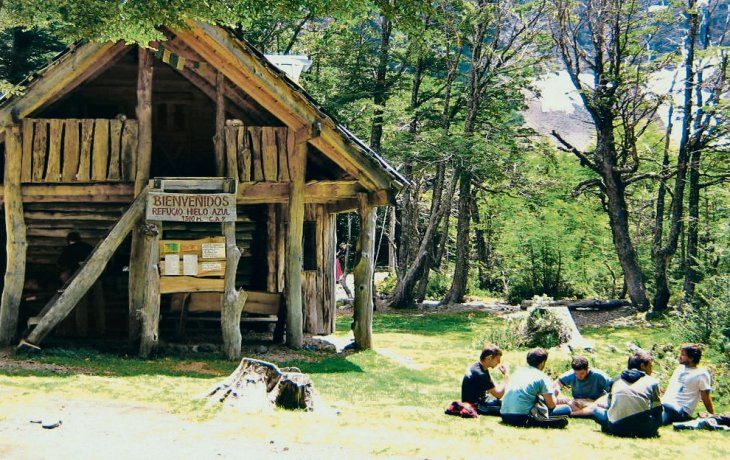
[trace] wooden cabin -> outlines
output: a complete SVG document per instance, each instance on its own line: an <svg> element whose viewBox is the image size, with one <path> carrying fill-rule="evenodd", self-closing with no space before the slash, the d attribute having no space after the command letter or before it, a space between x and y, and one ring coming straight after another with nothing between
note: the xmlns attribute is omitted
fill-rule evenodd
<svg viewBox="0 0 730 460"><path fill-rule="evenodd" d="M273 313L285 327L288 344L301 347L302 333L325 334L333 332L335 321L335 214L356 210L361 214L360 262L356 268L356 320L354 326L359 346L368 348L370 330L374 207L390 204L406 180L379 156L323 110L299 85L291 80L249 44L225 28L192 21L186 29L163 31L167 39L141 47L117 43L84 43L69 48L44 69L27 80L23 95L5 98L0 104L3 174L4 236L7 250L0 317L0 344L23 342L35 347L50 333L72 337L90 335L151 343L151 350L159 338L158 319L183 321L187 303L212 303L220 318L225 346L240 349L240 322ZM203 178L230 178L234 183L236 219L228 223L152 222L154 236L145 232L143 195L154 185L153 178L167 178L167 185ZM238 249L241 257L209 291L201 283L183 293L156 281L161 274L157 240L191 240L223 235L228 249ZM58 261L70 232L78 232L83 241L95 247L88 259L66 284L59 282ZM233 305L241 288L248 296L240 312Z"/></svg>

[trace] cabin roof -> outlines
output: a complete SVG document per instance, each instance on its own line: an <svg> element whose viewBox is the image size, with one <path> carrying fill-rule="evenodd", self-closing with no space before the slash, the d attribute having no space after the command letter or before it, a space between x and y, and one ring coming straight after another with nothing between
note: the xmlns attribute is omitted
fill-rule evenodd
<svg viewBox="0 0 730 460"><path fill-rule="evenodd" d="M258 63L266 68L268 72L256 73L257 78L268 78L272 76L276 84L283 84L291 94L300 96L294 100L308 106L307 108L314 111L318 122L332 127L343 142L333 146L353 161L356 167L362 171L366 168L372 174L373 172L381 176L381 184L388 183L388 188L398 190L410 182L384 159L382 155L371 148L340 122L299 85L290 79L288 75L273 64L263 54L231 28L213 26L193 21L191 25L195 32L211 35L218 31L222 31L232 41L237 45L239 50L253 57ZM53 58L46 67L26 77L21 84L25 87L25 93L18 95L3 95L0 99L0 121L6 124L28 115L28 113L18 113L17 102L22 100L40 82L54 74L61 67L59 63L68 59L82 59L98 58L100 52L109 51L113 48L113 44L106 44L106 48L88 41L80 41L70 45ZM77 86L83 80L74 82ZM237 58L232 52L230 57ZM101 49L86 50L95 47ZM280 103L288 103L281 99Z"/></svg>

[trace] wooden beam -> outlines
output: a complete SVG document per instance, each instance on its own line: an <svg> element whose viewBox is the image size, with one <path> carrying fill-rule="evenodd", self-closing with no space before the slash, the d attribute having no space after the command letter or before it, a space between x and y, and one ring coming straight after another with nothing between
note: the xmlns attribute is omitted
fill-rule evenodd
<svg viewBox="0 0 730 460"><path fill-rule="evenodd" d="M215 158L216 176L220 177L224 177L226 164L224 135L225 123L225 77L221 71L216 72L216 82L215 87L216 91L215 108L215 121L214 148Z"/></svg>
<svg viewBox="0 0 730 460"><path fill-rule="evenodd" d="M114 183L103 183L87 184L25 184L21 186L23 203L61 203L65 202L76 203L102 202L107 203L130 203L134 198L132 184ZM4 192L0 189L0 204L4 201Z"/></svg>
<svg viewBox="0 0 730 460"><path fill-rule="evenodd" d="M66 94L98 70L122 55L126 49L126 45L122 42L113 43L109 42L104 43L88 42L66 54L43 71L40 77L29 85L24 95L12 98L0 111L0 125L6 126L13 123L13 120L27 117L40 107L51 103Z"/></svg>
<svg viewBox="0 0 730 460"><path fill-rule="evenodd" d="M352 328L354 334L356 350L372 349L372 329L373 299L372 292L374 268L374 257L376 214L373 207L369 204L367 194L361 194L359 198L360 234L359 232L358 246L359 258L353 270L354 280L354 312Z"/></svg>
<svg viewBox="0 0 730 460"><path fill-rule="evenodd" d="M267 247L266 251L267 261L267 292L277 292L277 219L276 204L268 204L267 209Z"/></svg>
<svg viewBox="0 0 730 460"><path fill-rule="evenodd" d="M224 279L224 292L221 305L221 323L223 343L223 350L227 358L231 360L240 360L242 336L240 326L241 316L247 296L244 290L237 291L235 285L237 267L241 256L241 252L236 243L235 221L233 222L226 222L222 224L223 231L226 241L226 267Z"/></svg>
<svg viewBox="0 0 730 460"><path fill-rule="evenodd" d="M37 347L50 331L63 320L73 309L77 303L93 285L99 277L115 251L130 232L135 224L144 214L147 193L147 189L143 189L129 208L122 216L106 237L95 247L87 260L73 276L71 280L61 294L50 302L53 302L37 325L27 337L25 341Z"/></svg>
<svg viewBox="0 0 730 460"><path fill-rule="evenodd" d="M19 310L25 278L26 252L27 248L26 233L23 211L22 190L20 184L21 178L22 144L20 128L16 125L5 129L5 150L4 183L3 191L5 200L4 207L6 235L6 269L0 307L0 346L9 345L16 337Z"/></svg>
<svg viewBox="0 0 730 460"><path fill-rule="evenodd" d="M149 180L152 148L152 102L153 56L150 49L139 47L138 61L136 114L138 125L138 135L134 189L135 197L147 186ZM130 347L134 346L139 336L140 330L139 313L144 303L145 297L146 269L149 252L149 248L139 227L132 232L132 239L129 270L129 339Z"/></svg>
<svg viewBox="0 0 730 460"><path fill-rule="evenodd" d="M287 314L286 323L286 343L293 348L301 348L303 344L303 309L302 300L303 234L304 212L304 183L306 167L307 144L305 139L297 139L294 148L289 157L289 168L291 180L291 186L289 192L289 197L287 237L286 266L285 277Z"/></svg>
<svg viewBox="0 0 730 460"><path fill-rule="evenodd" d="M238 184L237 204L287 203L289 199L291 182L243 182ZM303 190L305 203L327 203L349 198L356 199L358 193L364 190L357 181L312 181L306 183Z"/></svg>
<svg viewBox="0 0 730 460"><path fill-rule="evenodd" d="M145 245L149 247L149 252L147 266L145 300L140 311L141 328L139 356L146 359L157 347L159 340L160 296L159 246L160 235L162 230L160 222L147 221L145 238L148 240Z"/></svg>

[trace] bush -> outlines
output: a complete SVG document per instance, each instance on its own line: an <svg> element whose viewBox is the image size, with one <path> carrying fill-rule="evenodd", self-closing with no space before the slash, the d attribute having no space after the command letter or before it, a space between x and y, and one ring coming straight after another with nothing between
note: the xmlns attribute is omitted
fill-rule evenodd
<svg viewBox="0 0 730 460"><path fill-rule="evenodd" d="M523 325L522 332L525 339L525 345L528 347L534 347L551 348L570 341L570 331L555 313L545 308L534 308L529 314Z"/></svg>
<svg viewBox="0 0 730 460"><path fill-rule="evenodd" d="M380 295L385 297L389 297L393 295L394 291L397 284L397 277L396 272L390 271L386 277L380 281L375 283L376 291Z"/></svg>
<svg viewBox="0 0 730 460"><path fill-rule="evenodd" d="M473 342L473 347L481 350L484 345L492 343L498 345L501 349L506 351L518 349L524 345L525 339L522 329L522 322L514 319L507 319L504 323L489 329L485 334Z"/></svg>
<svg viewBox="0 0 730 460"><path fill-rule="evenodd" d="M446 295L450 287L451 281L445 273L437 271L431 271L426 288L426 298L440 300Z"/></svg>

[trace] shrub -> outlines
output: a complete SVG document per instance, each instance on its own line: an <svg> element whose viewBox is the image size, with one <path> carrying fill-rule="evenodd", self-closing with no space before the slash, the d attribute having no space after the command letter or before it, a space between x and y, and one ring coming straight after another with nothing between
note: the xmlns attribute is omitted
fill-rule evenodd
<svg viewBox="0 0 730 460"><path fill-rule="evenodd" d="M472 346L480 350L486 344L493 343L498 345L501 349L506 351L518 349L524 345L525 340L522 329L522 322L514 319L508 319L503 323L489 329L480 337L473 342Z"/></svg>
<svg viewBox="0 0 730 460"><path fill-rule="evenodd" d="M380 281L376 283L376 292L382 296L389 297L393 295L397 282L397 277L396 272L390 271L386 277Z"/></svg>
<svg viewBox="0 0 730 460"><path fill-rule="evenodd" d="M551 348L570 341L570 331L557 315L553 312L546 308L536 308L531 310L522 327L522 332L525 338L525 345L528 347L534 347Z"/></svg>
<svg viewBox="0 0 730 460"><path fill-rule="evenodd" d="M426 298L440 300L447 294L451 281L445 273L437 271L431 271L427 284L426 291Z"/></svg>

